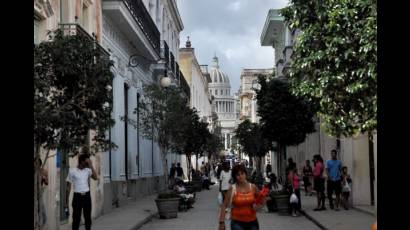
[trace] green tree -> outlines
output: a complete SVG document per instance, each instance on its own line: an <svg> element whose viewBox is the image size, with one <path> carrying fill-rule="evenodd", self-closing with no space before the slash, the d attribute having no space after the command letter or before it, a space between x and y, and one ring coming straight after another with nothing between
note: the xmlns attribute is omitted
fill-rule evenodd
<svg viewBox="0 0 410 230"><path fill-rule="evenodd" d="M288 76L292 85L293 92L297 95L305 97L319 105L319 112L329 133L334 136L351 136L361 132L371 131L377 128L377 22L377 0L291 0L291 5L281 10L286 22L292 30L301 30L301 34L297 38L294 48L291 66Z"/></svg>
<svg viewBox="0 0 410 230"><path fill-rule="evenodd" d="M57 30L51 37L51 41L46 41L34 46L34 157L39 158L42 149L46 151L46 156L41 167L45 166L50 150L60 149L64 160L69 154L73 155L78 154L82 147L86 147L93 153L106 150L115 145L106 139L106 130L115 123L110 117L112 98L111 92L113 76L110 70L112 63L104 53L96 46L96 41L82 35L64 36L62 30ZM41 216L39 203L41 196L39 175L40 167L36 167L34 175L34 203L35 229L40 229Z"/></svg>
<svg viewBox="0 0 410 230"><path fill-rule="evenodd" d="M257 160L257 171L261 173L261 162L262 162L261 158L264 157L271 147L270 141L264 136L262 132L262 128L256 123L252 123L247 119L240 123L235 131L236 137L244 152L246 154L250 157L255 157Z"/></svg>
<svg viewBox="0 0 410 230"><path fill-rule="evenodd" d="M314 125L315 125L314 117L316 113L314 105L306 100L295 96L291 93L289 84L286 81L275 78L270 79L268 82L266 78L259 77L260 90L256 90L257 94L257 102L258 108L257 113L260 117L260 121L263 137L269 140L270 143L277 142L279 149L279 154L286 156L286 146L291 146L299 144L303 142L308 134L315 131Z"/></svg>

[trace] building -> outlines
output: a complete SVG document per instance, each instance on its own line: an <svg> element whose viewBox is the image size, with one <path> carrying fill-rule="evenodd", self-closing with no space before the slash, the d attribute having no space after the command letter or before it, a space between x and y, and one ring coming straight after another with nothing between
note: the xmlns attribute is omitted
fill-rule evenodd
<svg viewBox="0 0 410 230"><path fill-rule="evenodd" d="M186 82L182 76L177 61L179 57L179 34L182 30L183 26L175 0L160 1L156 0L127 0L123 1L109 0L104 0L102 5L103 45L110 53L111 58L114 62L113 72L115 76L113 83L114 102L112 115L116 122L110 131L110 138L119 147L106 153L104 157L104 213L131 200L165 189L164 170L169 170L163 168L161 153L158 143L152 140L146 139L138 129L122 119L123 116L138 122L139 116L132 111L138 110L140 98L144 96L143 86L148 84L159 83L163 77L171 77L173 85L179 85L188 91ZM179 160L179 155L168 153L166 161L169 166L171 162ZM185 93L189 95L189 91Z"/></svg>
<svg viewBox="0 0 410 230"><path fill-rule="evenodd" d="M224 148L226 153L231 152L231 141L234 131L236 123L236 107L235 98L231 94L231 87L228 75L223 72L220 68L218 58L215 56L213 59L211 68L209 71L211 81L209 84L209 91L214 98L215 107L215 111L217 114L219 122L220 121L222 137L224 142Z"/></svg>
<svg viewBox="0 0 410 230"><path fill-rule="evenodd" d="M377 200L377 190L376 192L377 177L375 173L377 162L375 155L377 148L375 144L377 141L377 132L372 133L374 141L367 135L361 134L355 137L348 137L334 138L329 136L320 126L322 120L318 119L316 125L316 132L308 135L305 141L297 146L289 147L286 148L286 156L279 156L277 163L277 172L283 172L286 161L285 157L292 157L297 164L299 170L302 169L305 160L311 160L314 155L319 153L326 160L330 158L330 150L337 149L339 153L339 158L348 169L353 181L352 198L353 205L364 205L369 206L374 205ZM290 66L292 59L293 46L297 38L301 31L297 30L291 31L284 21L279 9L271 9L268 13L264 27L261 36L261 45L274 47L275 53L275 58L276 76L283 78Z"/></svg>
<svg viewBox="0 0 410 230"><path fill-rule="evenodd" d="M273 69L243 69L240 77L241 81L240 98L241 109L240 116L240 120L244 120L248 119L252 122L259 123L259 118L257 115L257 109L256 94L253 87L257 87L258 81L258 76L264 76L265 78L271 76L273 72Z"/></svg>
<svg viewBox="0 0 410 230"><path fill-rule="evenodd" d="M34 44L49 40L46 31L54 31L59 28L63 30L65 35L75 35L84 36L90 39L97 40L102 52L108 52L101 48L102 34L102 12L101 8L102 4L102 0L85 0L73 1L51 0L34 0ZM71 228L70 223L73 218L64 216L64 205L66 186L66 179L69 167L75 167L78 161L76 157L63 159L60 150L50 150L49 157L45 160L46 156L45 151L41 154L42 162L46 162L44 168L48 171L49 183L44 192L43 197L45 204L47 218L46 229L60 229ZM90 189L93 204L92 217L95 218L101 215L103 211L103 184L101 179L96 181L91 180ZM101 153L92 157L93 164L99 177L102 178L103 158ZM72 198L71 192L70 205Z"/></svg>
<svg viewBox="0 0 410 230"><path fill-rule="evenodd" d="M211 131L212 119L212 98L209 92L208 88L208 84L210 81L210 75L206 71L206 66L202 66L198 64L197 58L195 54L195 49L191 46L191 42L188 37L185 48L179 48L179 62L181 70L189 86L190 90L190 107L197 110L200 119L209 123L209 128ZM188 172L186 161L187 159L184 154L181 158L181 164L184 170L184 172ZM191 165L196 166L196 157L192 155L191 160ZM202 162L207 160L206 157L201 157L198 161L199 167Z"/></svg>

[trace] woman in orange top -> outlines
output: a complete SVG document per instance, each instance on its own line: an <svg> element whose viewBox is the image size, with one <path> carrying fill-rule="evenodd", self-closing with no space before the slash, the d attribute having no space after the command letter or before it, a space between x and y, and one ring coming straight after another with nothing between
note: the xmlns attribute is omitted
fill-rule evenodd
<svg viewBox="0 0 410 230"><path fill-rule="evenodd" d="M225 218L226 210L230 205L232 199L231 208L231 230L259 230L259 226L258 221L256 215L256 210L264 205L264 201L258 205L255 204L256 199L259 194L259 191L255 185L250 183L246 180L247 172L243 164L237 165L232 169L232 178L235 184L229 188L226 198L221 208L219 220L219 230L225 230Z"/></svg>

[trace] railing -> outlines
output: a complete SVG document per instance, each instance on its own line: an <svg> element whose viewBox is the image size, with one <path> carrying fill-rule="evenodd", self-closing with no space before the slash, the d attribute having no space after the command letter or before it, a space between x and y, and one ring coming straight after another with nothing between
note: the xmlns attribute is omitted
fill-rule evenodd
<svg viewBox="0 0 410 230"><path fill-rule="evenodd" d="M169 64L169 47L164 39L163 41L162 39L162 55L161 59L162 58L165 60L166 64L167 68Z"/></svg>
<svg viewBox="0 0 410 230"><path fill-rule="evenodd" d="M175 73L177 81L179 82L180 80L181 73L178 62L175 62L176 68L176 72Z"/></svg>
<svg viewBox="0 0 410 230"><path fill-rule="evenodd" d="M173 73L176 73L175 68L175 60L174 56L172 52L170 52L171 59L170 57L171 61L170 64L171 66L170 67Z"/></svg>
<svg viewBox="0 0 410 230"><path fill-rule="evenodd" d="M122 0L127 7L134 18L138 25L145 35L158 55L160 55L160 33L145 6L142 0Z"/></svg>
<svg viewBox="0 0 410 230"><path fill-rule="evenodd" d="M180 86L183 90L187 96L189 99L190 97L190 90L189 86L184 77L182 73L182 72L179 73L180 77Z"/></svg>
<svg viewBox="0 0 410 230"><path fill-rule="evenodd" d="M99 44L95 35L91 35L83 28L79 24L75 23L61 23L63 24L59 24L60 28L62 31L64 36L76 36L76 35L85 37L89 39L95 43L97 49L101 51L104 56L109 57L109 53Z"/></svg>

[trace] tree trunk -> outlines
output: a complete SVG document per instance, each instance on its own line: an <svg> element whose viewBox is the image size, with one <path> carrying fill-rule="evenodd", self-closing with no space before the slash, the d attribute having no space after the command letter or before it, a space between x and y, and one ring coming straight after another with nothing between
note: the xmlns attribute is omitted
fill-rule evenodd
<svg viewBox="0 0 410 230"><path fill-rule="evenodd" d="M196 167L195 169L197 172L198 168L198 158L199 154L195 154L196 158Z"/></svg>
<svg viewBox="0 0 410 230"><path fill-rule="evenodd" d="M166 147L162 147L161 150L161 155L164 172L165 180L165 184L167 187L168 183L168 167L166 159L167 153L167 149Z"/></svg>

